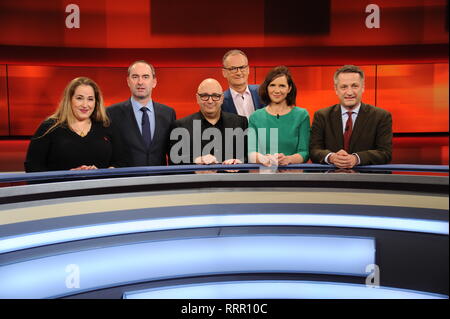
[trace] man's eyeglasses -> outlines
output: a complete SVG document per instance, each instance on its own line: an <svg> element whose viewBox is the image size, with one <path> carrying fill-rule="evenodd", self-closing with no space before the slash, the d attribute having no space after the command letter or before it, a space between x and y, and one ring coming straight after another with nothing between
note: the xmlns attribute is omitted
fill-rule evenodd
<svg viewBox="0 0 450 319"><path fill-rule="evenodd" d="M238 71L238 70L242 72L248 68L248 65L242 65L244 66L232 67L228 68L224 67L223 68L231 72L232 73L237 73Z"/></svg>
<svg viewBox="0 0 450 319"><path fill-rule="evenodd" d="M219 101L221 98L223 94L213 93L214 94L201 93L197 93L201 100L204 101L208 101L210 97L211 97L213 101Z"/></svg>

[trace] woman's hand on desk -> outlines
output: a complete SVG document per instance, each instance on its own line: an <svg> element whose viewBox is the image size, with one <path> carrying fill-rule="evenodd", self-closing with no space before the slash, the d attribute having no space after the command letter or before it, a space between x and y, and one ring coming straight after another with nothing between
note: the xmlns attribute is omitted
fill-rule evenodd
<svg viewBox="0 0 450 319"><path fill-rule="evenodd" d="M89 170L96 169L98 168L94 165L82 165L76 168L72 168L71 170Z"/></svg>

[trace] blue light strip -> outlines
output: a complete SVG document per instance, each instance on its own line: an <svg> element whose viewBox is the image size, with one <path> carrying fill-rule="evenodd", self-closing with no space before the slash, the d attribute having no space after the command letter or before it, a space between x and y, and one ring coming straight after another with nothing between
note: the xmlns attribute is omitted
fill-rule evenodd
<svg viewBox="0 0 450 319"><path fill-rule="evenodd" d="M366 276L366 266L375 263L375 239L369 238L334 236L300 235L252 235L168 240L164 241L155 241L79 251L14 263L0 267L0 298L52 298L115 286L154 280L221 274L260 273L309 273ZM70 284L79 281L79 286Z"/></svg>
<svg viewBox="0 0 450 319"><path fill-rule="evenodd" d="M312 226L380 229L429 233L449 235L449 222L404 218L345 215L305 214L241 214L239 215L215 215L153 219L119 222L89 226L85 226L6 237L0 240L0 253L4 253L29 248L52 244L78 240L134 233L167 230L212 227L241 226Z"/></svg>
<svg viewBox="0 0 450 319"><path fill-rule="evenodd" d="M145 290L125 292L123 298L126 299L276 299L280 298L285 299L399 299L448 299L448 296L418 291L386 287L374 287L358 284L326 282L283 280L256 280L254 281L237 281L215 282L154 288ZM221 310L217 306L217 312L225 313L225 308Z"/></svg>

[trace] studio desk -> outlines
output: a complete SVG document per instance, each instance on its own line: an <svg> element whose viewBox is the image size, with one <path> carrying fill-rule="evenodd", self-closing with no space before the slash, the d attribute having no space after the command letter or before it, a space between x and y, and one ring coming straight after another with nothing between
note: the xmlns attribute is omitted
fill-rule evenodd
<svg viewBox="0 0 450 319"><path fill-rule="evenodd" d="M359 167L357 171L335 171L331 166L310 164L290 165L282 170L261 168L258 164L198 166L146 167L36 173L7 173L0 176L0 298L184 298L195 299L234 298L448 298L449 282L448 166L388 165Z"/></svg>

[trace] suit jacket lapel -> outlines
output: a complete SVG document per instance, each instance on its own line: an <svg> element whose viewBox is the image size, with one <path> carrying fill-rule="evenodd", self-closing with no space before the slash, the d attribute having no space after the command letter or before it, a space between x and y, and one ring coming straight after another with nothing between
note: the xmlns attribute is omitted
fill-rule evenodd
<svg viewBox="0 0 450 319"><path fill-rule="evenodd" d="M365 104L361 103L361 106L356 120L353 129L350 141L350 150L352 150L354 145L358 142L358 140L364 132L364 129L369 118L368 110Z"/></svg>
<svg viewBox="0 0 450 319"><path fill-rule="evenodd" d="M163 120L159 104L157 102L153 101L153 105L155 121L155 125L153 137L151 142L150 147L151 148L154 143L159 137L161 133L159 124L164 123L164 118Z"/></svg>
<svg viewBox="0 0 450 319"><path fill-rule="evenodd" d="M337 104L333 109L330 115L331 128L331 132L335 135L335 139L336 147L339 150L343 148L343 134L342 119L341 108L339 104Z"/></svg>
<svg viewBox="0 0 450 319"><path fill-rule="evenodd" d="M228 112L229 112L237 114L236 106L235 105L233 99L231 95L231 93L230 89L227 89L224 93L224 104L226 103L229 107L229 109L225 111Z"/></svg>
<svg viewBox="0 0 450 319"><path fill-rule="evenodd" d="M125 113L127 117L127 122L130 123L130 124L132 128L130 134L135 142L141 149L146 150L146 147L135 116L132 104L130 99L128 102L128 104L126 107L127 109Z"/></svg>
<svg viewBox="0 0 450 319"><path fill-rule="evenodd" d="M260 100L257 88L248 86L251 93L252 98L255 111L260 108Z"/></svg>

